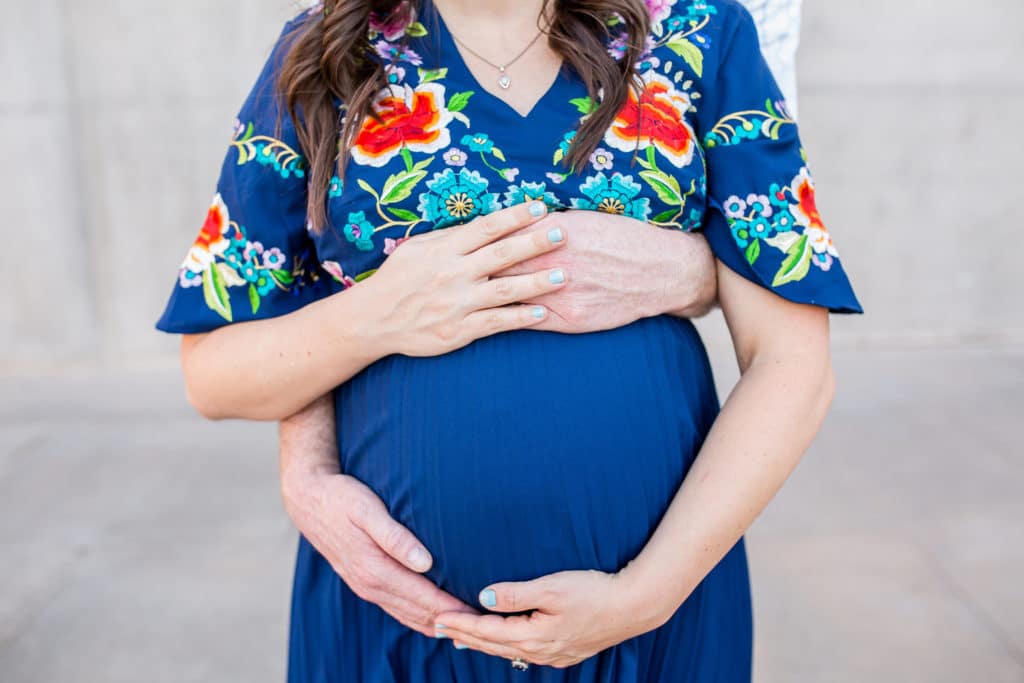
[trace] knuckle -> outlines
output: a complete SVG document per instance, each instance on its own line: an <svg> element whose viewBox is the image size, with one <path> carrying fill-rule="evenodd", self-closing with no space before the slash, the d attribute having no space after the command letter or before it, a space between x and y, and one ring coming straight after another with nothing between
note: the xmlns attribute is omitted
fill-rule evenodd
<svg viewBox="0 0 1024 683"><path fill-rule="evenodd" d="M371 506L369 501L365 497L360 497L353 501L351 509L351 519L358 526L362 528L366 525L371 516Z"/></svg>
<svg viewBox="0 0 1024 683"><path fill-rule="evenodd" d="M384 548L391 553L395 553L400 550L405 543L406 539L406 535L404 529L397 525L393 525L386 531L384 541Z"/></svg>
<svg viewBox="0 0 1024 683"><path fill-rule="evenodd" d="M494 280L493 288L496 295L503 298L513 295L514 287L512 280L507 277L502 277Z"/></svg>
<svg viewBox="0 0 1024 683"><path fill-rule="evenodd" d="M585 309L581 304L571 303L566 306L563 316L569 324L579 324L583 322L586 314Z"/></svg>
<svg viewBox="0 0 1024 683"><path fill-rule="evenodd" d="M491 238L496 237L501 234L501 222L491 214L488 215L477 219L480 224L480 229L484 236Z"/></svg>
<svg viewBox="0 0 1024 683"><path fill-rule="evenodd" d="M502 241L493 245L491 249L491 253L493 260L501 266L507 266L511 265L513 260L511 251L508 245Z"/></svg>
<svg viewBox="0 0 1024 683"><path fill-rule="evenodd" d="M489 311L484 318L484 326L489 331L496 331L501 328L502 322L502 318L498 311Z"/></svg>
<svg viewBox="0 0 1024 683"><path fill-rule="evenodd" d="M373 585L374 578L370 572L359 566L355 566L350 569L348 579L349 584L351 589L364 599L368 599L377 588Z"/></svg>
<svg viewBox="0 0 1024 683"><path fill-rule="evenodd" d="M436 328L435 333L438 339L443 343L447 343L455 341L458 333L458 327L453 323L447 323L440 325Z"/></svg>

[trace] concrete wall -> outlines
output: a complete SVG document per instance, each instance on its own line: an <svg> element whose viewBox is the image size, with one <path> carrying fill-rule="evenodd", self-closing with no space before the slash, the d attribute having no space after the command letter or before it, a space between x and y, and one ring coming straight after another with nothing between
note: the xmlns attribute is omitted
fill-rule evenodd
<svg viewBox="0 0 1024 683"><path fill-rule="evenodd" d="M75 364L130 365L169 361L177 342L152 331L185 250L205 212L237 107L286 17L296 11L296 1L272 0L244 3L219 0L134 3L105 0L38 0L5 4L0 31L0 146L7 162L0 168L0 215L5 253L4 286L0 288L0 371L33 371ZM1024 306L1013 299L1024 283L1020 274L1021 111L1024 100L1024 76L1016 66L1024 57L1017 29L1024 19L1024 5L1018 0L980 0L968 6L953 0L860 1L806 0L801 70L801 119L825 214L869 316L835 321L837 344L1013 343L1024 339ZM713 340L722 341L720 325L705 324Z"/></svg>

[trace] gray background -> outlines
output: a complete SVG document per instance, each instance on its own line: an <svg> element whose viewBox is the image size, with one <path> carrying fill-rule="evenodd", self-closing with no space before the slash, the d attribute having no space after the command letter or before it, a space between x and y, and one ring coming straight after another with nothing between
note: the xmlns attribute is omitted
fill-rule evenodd
<svg viewBox="0 0 1024 683"><path fill-rule="evenodd" d="M289 578L296 538L276 499L273 426L201 422L185 406L175 362L176 339L152 331L188 245L205 213L236 109L293 4L285 0L137 2L39 0L4 4L0 32L0 150L0 217L5 255L0 307L0 675L4 682L282 680ZM1020 0L806 1L800 69L801 128L816 175L820 205L869 315L833 320L840 389L831 418L805 462L749 535L757 625L757 678L761 681L1024 681L1024 550L1020 421L1024 362L1024 307L1020 303L1023 72ZM724 396L736 376L721 322L703 321Z"/></svg>

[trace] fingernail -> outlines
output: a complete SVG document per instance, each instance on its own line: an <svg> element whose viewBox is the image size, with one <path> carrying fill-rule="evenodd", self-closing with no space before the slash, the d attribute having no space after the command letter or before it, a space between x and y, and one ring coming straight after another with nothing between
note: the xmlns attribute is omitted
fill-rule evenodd
<svg viewBox="0 0 1024 683"><path fill-rule="evenodd" d="M548 232L548 237L549 241L553 243L557 243L561 242L564 238L562 230L559 228L554 228Z"/></svg>
<svg viewBox="0 0 1024 683"><path fill-rule="evenodd" d="M544 316L544 310L541 306L537 306L532 309L532 314L535 319L542 319ZM493 590L491 593L493 594Z"/></svg>
<svg viewBox="0 0 1024 683"><path fill-rule="evenodd" d="M480 601L483 606L488 607L492 607L496 606L496 592L492 589L485 589L480 594Z"/></svg>
<svg viewBox="0 0 1024 683"><path fill-rule="evenodd" d="M417 547L410 552L408 558L410 565L417 570L424 571L429 568L430 560L429 554L424 549Z"/></svg>
<svg viewBox="0 0 1024 683"><path fill-rule="evenodd" d="M443 639L449 637L447 634L443 633L439 633L435 632L435 636L433 636L437 639Z"/></svg>
<svg viewBox="0 0 1024 683"><path fill-rule="evenodd" d="M531 216L535 217L539 217L543 215L546 211L546 205L542 202L536 201L530 203L529 210Z"/></svg>
<svg viewBox="0 0 1024 683"><path fill-rule="evenodd" d="M454 643L454 647L457 649L461 650L465 649L469 646L463 643Z"/></svg>
<svg viewBox="0 0 1024 683"><path fill-rule="evenodd" d="M550 272L549 275L549 279L552 284L561 284L565 282L565 277L563 269L557 269Z"/></svg>
<svg viewBox="0 0 1024 683"><path fill-rule="evenodd" d="M442 624L435 624L435 628L439 630L443 630L446 629L446 626Z"/></svg>

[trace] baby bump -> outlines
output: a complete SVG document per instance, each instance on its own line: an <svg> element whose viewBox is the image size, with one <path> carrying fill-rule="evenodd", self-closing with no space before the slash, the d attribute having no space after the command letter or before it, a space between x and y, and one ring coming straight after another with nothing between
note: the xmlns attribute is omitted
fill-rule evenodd
<svg viewBox="0 0 1024 683"><path fill-rule="evenodd" d="M368 484L384 501L394 517L411 529L433 553L436 562L429 575L444 589L473 604L480 589L494 581L523 580L564 569L618 570L641 550L674 495L716 413L717 401L703 345L689 321L657 316L610 331L581 335L520 330L485 338L455 352L432 358L389 357L377 362L338 389L335 394L342 470Z"/></svg>

